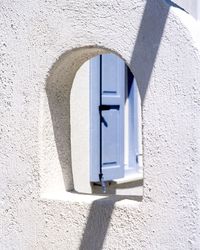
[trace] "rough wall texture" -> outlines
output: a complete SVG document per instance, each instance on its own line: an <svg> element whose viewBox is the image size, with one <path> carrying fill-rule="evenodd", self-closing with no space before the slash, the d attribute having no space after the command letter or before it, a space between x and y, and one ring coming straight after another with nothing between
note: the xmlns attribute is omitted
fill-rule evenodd
<svg viewBox="0 0 200 250"><path fill-rule="evenodd" d="M87 0L79 1L16 1L1 1L1 31L0 36L1 40L0 129L0 161L1 165L0 194L0 214L1 218L0 249L152 249L200 249L200 213L199 209L200 195L199 187L200 171L199 165L200 159L200 71L199 42L195 34L195 23L187 14L160 1L154 0L91 1ZM73 187L70 165L70 136L69 95L74 76L79 66L90 57L102 51L97 48L105 48L118 54L123 57L132 70L138 82L143 102L144 191L144 198L142 202L121 197L97 198L63 192Z"/></svg>

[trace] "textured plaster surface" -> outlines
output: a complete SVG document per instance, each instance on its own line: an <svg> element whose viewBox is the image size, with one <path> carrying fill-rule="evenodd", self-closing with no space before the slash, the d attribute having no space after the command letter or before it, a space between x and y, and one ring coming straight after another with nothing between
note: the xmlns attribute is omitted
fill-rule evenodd
<svg viewBox="0 0 200 250"><path fill-rule="evenodd" d="M1 169L0 192L0 249L160 249L200 249L200 213L199 209L200 195L199 185L200 173L200 118L200 69L199 43L196 24L187 14L166 4L160 0L84 1L11 1L1 1L0 44L1 61L0 108L0 159ZM144 184L144 198L140 202L136 196L134 200L123 197L95 197L64 192L73 189L70 144L70 117L69 113L70 92L75 73L83 62L103 50L97 48L104 48L117 53L127 62L136 77L142 98L143 120Z"/></svg>

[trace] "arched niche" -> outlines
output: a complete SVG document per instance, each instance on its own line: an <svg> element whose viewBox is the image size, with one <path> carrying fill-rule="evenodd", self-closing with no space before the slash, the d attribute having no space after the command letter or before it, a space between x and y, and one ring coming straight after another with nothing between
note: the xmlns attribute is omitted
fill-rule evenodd
<svg viewBox="0 0 200 250"><path fill-rule="evenodd" d="M114 52L109 49L91 46L72 50L63 54L53 66L50 71L46 81L46 94L43 98L43 116L42 137L41 160L42 164L41 168L42 178L41 177L42 192L68 191L73 190L73 183L71 153L71 142L70 138L71 134L70 127L71 127L70 118L70 95L73 82L76 74L81 65L89 59L99 54L109 53Z"/></svg>

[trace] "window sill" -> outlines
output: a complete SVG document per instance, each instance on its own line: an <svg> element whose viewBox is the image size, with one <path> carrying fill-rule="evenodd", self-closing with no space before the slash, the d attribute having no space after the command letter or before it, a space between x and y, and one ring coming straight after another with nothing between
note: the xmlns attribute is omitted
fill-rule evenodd
<svg viewBox="0 0 200 250"><path fill-rule="evenodd" d="M41 200L41 201L46 202L46 201L70 203L78 204L76 203L92 205L95 202L102 202L103 205L115 204L115 206L121 206L125 207L129 206L137 208L141 203L142 200L138 199L138 197L136 196L113 195L102 195L84 194L73 192L57 192L53 193L46 193L42 195Z"/></svg>
<svg viewBox="0 0 200 250"><path fill-rule="evenodd" d="M113 182L116 184L124 184L137 181L142 180L143 180L143 175L142 171L137 171L139 172L132 173L122 178L118 179L114 179Z"/></svg>

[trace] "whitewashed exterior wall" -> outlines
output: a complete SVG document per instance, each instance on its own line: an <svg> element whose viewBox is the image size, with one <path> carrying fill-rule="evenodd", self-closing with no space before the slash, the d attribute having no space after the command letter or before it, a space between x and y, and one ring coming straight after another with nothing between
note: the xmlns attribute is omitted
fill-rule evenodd
<svg viewBox="0 0 200 250"><path fill-rule="evenodd" d="M197 24L190 16L178 9L174 8L159 0L87 1L1 1L1 41L0 128L0 162L1 166L0 193L0 214L1 218L0 249L157 249L200 249L200 217L199 213L200 193L199 188L200 170L199 166L200 158L200 53L200 45ZM113 51L122 57L131 68L138 82L143 102L144 193L143 201L137 201L137 196L130 199L122 197L98 197L75 194L64 191L73 189L71 166L69 101L70 91L75 73L83 62L102 51Z"/></svg>

